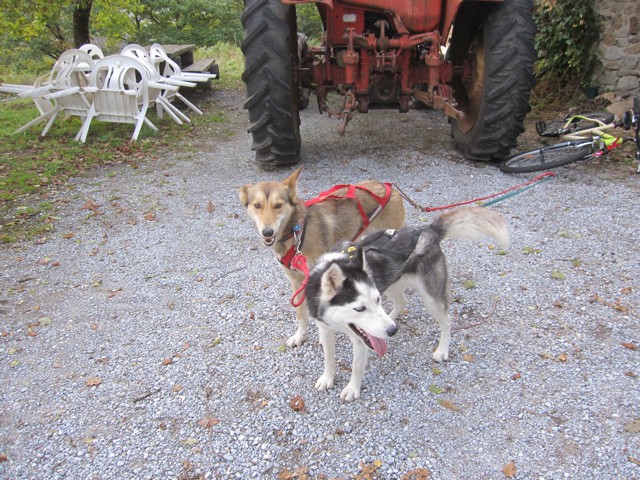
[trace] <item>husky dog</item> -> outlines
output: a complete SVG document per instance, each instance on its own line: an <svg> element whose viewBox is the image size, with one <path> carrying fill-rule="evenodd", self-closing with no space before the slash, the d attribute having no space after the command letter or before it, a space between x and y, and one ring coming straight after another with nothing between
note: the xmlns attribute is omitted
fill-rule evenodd
<svg viewBox="0 0 640 480"><path fill-rule="evenodd" d="M294 247L294 241L300 241L296 247L306 257L308 265L313 265L319 256L329 251L338 241L353 240L358 236L381 229L403 227L405 214L402 198L394 189L388 190L384 184L373 181L362 182L351 189L352 197L347 197L348 187L336 190L330 198L308 206L297 196L297 180L302 170L302 166L281 182L271 181L245 185L240 188L240 199L267 247L273 247L274 252L290 282L295 293L304 281L304 274L290 267L290 260L285 260ZM296 308L298 323L297 332L286 341L289 347L301 345L307 339L308 315L306 302ZM387 204L383 206L375 197L384 198L386 193L390 194ZM364 229L365 222L372 222ZM368 217L363 219L363 213Z"/></svg>
<svg viewBox="0 0 640 480"><path fill-rule="evenodd" d="M409 287L417 290L428 313L435 318L440 327L439 344L432 357L437 362L448 360L451 329L449 314L449 279L445 256L440 245L443 239L456 237L474 240L486 234L505 246L509 241L505 220L497 213L487 208L477 207L460 209L440 215L429 225L421 227L406 227L396 231L390 230L372 233L356 244L344 242L338 246L337 251L323 255L311 273L306 289L309 314L318 323L320 339L324 352L324 372L315 385L319 391L333 387L335 372L335 331L347 334L353 345L352 375L349 384L342 390L341 399L351 401L359 398L363 374L367 364L368 350L374 350L380 357L387 352L387 340L396 333L395 320L408 303L404 293ZM389 316L382 310L379 291L393 302L393 308Z"/></svg>

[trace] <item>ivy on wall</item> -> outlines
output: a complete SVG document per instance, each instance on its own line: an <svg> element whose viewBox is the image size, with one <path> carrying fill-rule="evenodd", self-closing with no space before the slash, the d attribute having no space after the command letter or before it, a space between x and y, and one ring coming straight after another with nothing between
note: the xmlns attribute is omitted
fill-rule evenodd
<svg viewBox="0 0 640 480"><path fill-rule="evenodd" d="M556 82L563 86L589 86L595 68L598 64L598 46L602 29L602 22L594 7L594 0L536 0L535 9L535 18L538 30L536 38L536 47L538 54L536 69L537 76L551 82Z"/></svg>

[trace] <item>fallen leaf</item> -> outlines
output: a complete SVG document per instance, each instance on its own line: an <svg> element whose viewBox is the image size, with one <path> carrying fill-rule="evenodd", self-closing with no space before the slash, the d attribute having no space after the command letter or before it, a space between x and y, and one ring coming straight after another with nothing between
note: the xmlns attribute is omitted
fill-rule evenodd
<svg viewBox="0 0 640 480"><path fill-rule="evenodd" d="M621 289L620 293L624 295L632 293L632 287L625 287Z"/></svg>
<svg viewBox="0 0 640 480"><path fill-rule="evenodd" d="M621 344L624 348L636 351L637 350L640 348L632 342L622 342Z"/></svg>
<svg viewBox="0 0 640 480"><path fill-rule="evenodd" d="M9 363L9 367L14 368L20 365L20 361L16 360L14 360Z"/></svg>
<svg viewBox="0 0 640 480"><path fill-rule="evenodd" d="M434 384L429 385L429 389L432 393L436 394L440 394L445 392L445 390L439 387Z"/></svg>
<svg viewBox="0 0 640 480"><path fill-rule="evenodd" d="M220 420L216 418L212 417L203 417L202 419L198 420L197 424L202 427L205 428L210 429L214 426L221 422L220 421Z"/></svg>
<svg viewBox="0 0 640 480"><path fill-rule="evenodd" d="M89 198L81 209L84 210L88 210L93 211L94 215L98 215L100 214L99 210L99 206L96 202Z"/></svg>
<svg viewBox="0 0 640 480"><path fill-rule="evenodd" d="M65 239L70 239L74 237L75 233L71 232L64 234L63 237Z"/></svg>
<svg viewBox="0 0 640 480"><path fill-rule="evenodd" d="M521 378L522 376L522 374L520 373L516 373L512 376L512 380L517 380Z"/></svg>
<svg viewBox="0 0 640 480"><path fill-rule="evenodd" d="M210 200L207 205L207 211L208 213L212 213L215 209L215 208L212 202Z"/></svg>
<svg viewBox="0 0 640 480"><path fill-rule="evenodd" d="M183 390L183 386L179 384L175 385L174 385L172 389L174 393L177 393Z"/></svg>
<svg viewBox="0 0 640 480"><path fill-rule="evenodd" d="M304 410L305 404L303 398L299 395L294 396L289 402L289 406L295 411L300 411Z"/></svg>
<svg viewBox="0 0 640 480"><path fill-rule="evenodd" d="M473 362L474 358L473 356L469 354L465 354L464 356L463 354L463 360L467 361L468 362Z"/></svg>
<svg viewBox="0 0 640 480"><path fill-rule="evenodd" d="M308 471L308 467L300 467L292 470L283 469L279 472L277 476L277 480L309 480Z"/></svg>
<svg viewBox="0 0 640 480"><path fill-rule="evenodd" d="M401 480L430 480L430 471L425 468L417 468L409 471L402 475Z"/></svg>
<svg viewBox="0 0 640 480"><path fill-rule="evenodd" d="M502 471L505 476L509 478L513 478L516 474L516 472L517 472L515 463L513 461L503 467Z"/></svg>
<svg viewBox="0 0 640 480"><path fill-rule="evenodd" d="M637 374L633 373L635 372L629 371L627 373L626 371L624 375L629 377L632 378L637 378Z"/></svg>
<svg viewBox="0 0 640 480"><path fill-rule="evenodd" d="M196 445L198 443L198 439L197 439L193 437L189 437L189 438L182 440L181 442L183 445L190 446Z"/></svg>
<svg viewBox="0 0 640 480"><path fill-rule="evenodd" d="M0 463L7 461L8 461L8 458L6 454L0 454Z"/></svg>
<svg viewBox="0 0 640 480"><path fill-rule="evenodd" d="M557 360L561 362L566 362L568 357L566 353L561 353L563 354L558 355Z"/></svg>
<svg viewBox="0 0 640 480"><path fill-rule="evenodd" d="M147 213L143 215L143 217L146 220L151 221L155 220L155 214L150 212Z"/></svg>
<svg viewBox="0 0 640 480"><path fill-rule="evenodd" d="M166 366L171 364L172 362L173 364L173 358L168 358L170 357L163 359L162 364Z"/></svg>
<svg viewBox="0 0 640 480"><path fill-rule="evenodd" d="M121 293L122 293L123 289L122 288L118 288L118 289L107 291L107 298L112 298Z"/></svg>
<svg viewBox="0 0 640 480"><path fill-rule="evenodd" d="M461 410L459 406L458 406L454 403L448 400L438 400L439 404L444 407L455 412L459 412Z"/></svg>
<svg viewBox="0 0 640 480"><path fill-rule="evenodd" d="M630 433L640 433L640 420L638 419L637 419L630 422L624 426L624 430Z"/></svg>
<svg viewBox="0 0 640 480"><path fill-rule="evenodd" d="M86 385L89 386L97 386L101 384L103 382L101 378L99 377L89 377L86 381Z"/></svg>

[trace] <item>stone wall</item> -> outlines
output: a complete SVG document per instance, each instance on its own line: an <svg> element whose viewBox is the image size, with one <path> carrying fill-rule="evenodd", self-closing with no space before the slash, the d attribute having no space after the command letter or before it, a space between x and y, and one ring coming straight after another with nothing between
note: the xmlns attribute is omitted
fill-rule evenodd
<svg viewBox="0 0 640 480"><path fill-rule="evenodd" d="M625 96L640 94L640 0L595 0L596 11L602 16L603 26L600 48L601 60L602 64L595 75L595 80L601 91L612 91Z"/></svg>

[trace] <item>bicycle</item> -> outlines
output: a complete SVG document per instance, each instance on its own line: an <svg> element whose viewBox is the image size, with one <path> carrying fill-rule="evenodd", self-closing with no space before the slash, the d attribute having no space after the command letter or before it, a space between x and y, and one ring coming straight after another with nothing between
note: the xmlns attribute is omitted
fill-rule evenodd
<svg viewBox="0 0 640 480"><path fill-rule="evenodd" d="M554 168L561 166L583 159L589 159L599 157L629 141L635 141L636 149L637 173L640 173L640 98L633 98L633 108L625 113L622 120L616 121L615 116L607 112L599 112L568 116L564 119L547 123L540 121L536 123L536 129L539 136L560 138L563 142L518 154L509 158L499 165L500 170L507 173L525 173ZM606 132L615 128L622 128L626 130L634 129L634 135L627 137L618 137Z"/></svg>

